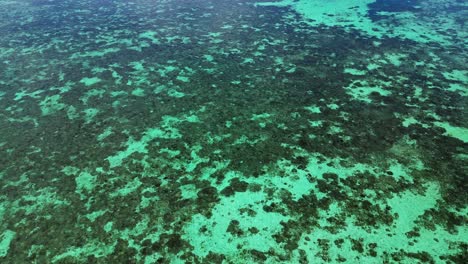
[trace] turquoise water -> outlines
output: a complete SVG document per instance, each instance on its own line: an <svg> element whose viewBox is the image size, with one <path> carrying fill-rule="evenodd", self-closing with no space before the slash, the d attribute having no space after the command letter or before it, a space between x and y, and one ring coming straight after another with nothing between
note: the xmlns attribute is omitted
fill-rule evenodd
<svg viewBox="0 0 468 264"><path fill-rule="evenodd" d="M468 230L467 225L468 95L467 2L453 0L342 0L295 0L271 1L231 0L140 0L136 1L0 0L0 263L467 263Z"/></svg>

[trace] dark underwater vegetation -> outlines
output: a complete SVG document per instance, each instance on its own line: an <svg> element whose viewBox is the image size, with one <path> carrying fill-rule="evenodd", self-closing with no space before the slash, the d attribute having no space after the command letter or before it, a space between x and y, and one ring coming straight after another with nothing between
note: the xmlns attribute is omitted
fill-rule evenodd
<svg viewBox="0 0 468 264"><path fill-rule="evenodd" d="M0 263L398 263L468 263L467 191L468 151L468 55L468 2L453 0L345 0L341 1L301 0L266 1L258 0L0 0Z"/></svg>

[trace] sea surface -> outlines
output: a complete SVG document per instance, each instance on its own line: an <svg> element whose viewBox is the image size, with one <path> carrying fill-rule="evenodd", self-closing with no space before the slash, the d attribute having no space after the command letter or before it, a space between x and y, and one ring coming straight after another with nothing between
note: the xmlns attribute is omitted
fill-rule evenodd
<svg viewBox="0 0 468 264"><path fill-rule="evenodd" d="M0 0L0 264L145 263L364 263L468 263L468 1L457 0L119 0Z"/></svg>

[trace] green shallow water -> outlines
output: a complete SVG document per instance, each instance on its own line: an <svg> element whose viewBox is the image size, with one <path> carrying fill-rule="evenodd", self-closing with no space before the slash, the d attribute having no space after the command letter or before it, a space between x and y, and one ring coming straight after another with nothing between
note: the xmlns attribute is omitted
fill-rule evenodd
<svg viewBox="0 0 468 264"><path fill-rule="evenodd" d="M314 1L186 0L89 1L0 0L0 263L467 263L468 238L467 217L468 125L467 3L453 0L378 0Z"/></svg>

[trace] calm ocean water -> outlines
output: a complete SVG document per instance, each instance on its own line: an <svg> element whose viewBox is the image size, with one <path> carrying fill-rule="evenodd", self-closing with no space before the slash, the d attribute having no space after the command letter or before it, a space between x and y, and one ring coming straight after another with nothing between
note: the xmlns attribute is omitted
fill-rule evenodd
<svg viewBox="0 0 468 264"><path fill-rule="evenodd" d="M468 99L468 2L453 0L289 0L275 1L247 0L0 0L0 263L358 263L468 263L468 230L467 221Z"/></svg>

